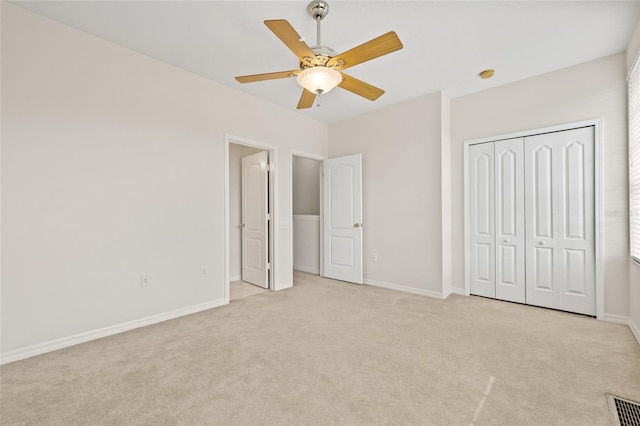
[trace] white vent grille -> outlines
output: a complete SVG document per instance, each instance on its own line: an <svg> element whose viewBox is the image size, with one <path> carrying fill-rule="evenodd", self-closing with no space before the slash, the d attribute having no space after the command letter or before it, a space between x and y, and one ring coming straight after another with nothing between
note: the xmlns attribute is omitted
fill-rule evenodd
<svg viewBox="0 0 640 426"><path fill-rule="evenodd" d="M628 400L608 394L607 396L614 426L640 426L640 404L636 402Z"/></svg>

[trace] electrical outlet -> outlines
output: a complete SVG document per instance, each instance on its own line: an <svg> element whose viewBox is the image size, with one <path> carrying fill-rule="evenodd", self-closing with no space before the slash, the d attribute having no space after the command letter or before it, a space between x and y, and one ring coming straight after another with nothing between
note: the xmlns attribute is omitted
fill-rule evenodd
<svg viewBox="0 0 640 426"><path fill-rule="evenodd" d="M377 262L378 260L378 256L377 252L373 252L370 254L370 258L371 262Z"/></svg>
<svg viewBox="0 0 640 426"><path fill-rule="evenodd" d="M201 278L205 278L208 277L208 267L206 266L201 266L200 271L200 276Z"/></svg>
<svg viewBox="0 0 640 426"><path fill-rule="evenodd" d="M141 286L142 288L149 287L150 285L150 278L148 274L146 275L142 275L141 278Z"/></svg>

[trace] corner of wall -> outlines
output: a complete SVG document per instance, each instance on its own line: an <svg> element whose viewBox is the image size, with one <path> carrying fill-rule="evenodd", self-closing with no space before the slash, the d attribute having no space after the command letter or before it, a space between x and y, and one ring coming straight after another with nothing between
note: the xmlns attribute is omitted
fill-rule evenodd
<svg viewBox="0 0 640 426"><path fill-rule="evenodd" d="M451 173L451 108L449 95L445 92L440 92L441 104L440 103L441 115L440 131L441 135L441 193L442 213L441 217L442 225L442 278L443 294L449 294L453 291L452 254L452 226Z"/></svg>
<svg viewBox="0 0 640 426"><path fill-rule="evenodd" d="M626 50L626 55L627 71L630 71L640 52L640 19L639 19L634 30L632 34Z"/></svg>

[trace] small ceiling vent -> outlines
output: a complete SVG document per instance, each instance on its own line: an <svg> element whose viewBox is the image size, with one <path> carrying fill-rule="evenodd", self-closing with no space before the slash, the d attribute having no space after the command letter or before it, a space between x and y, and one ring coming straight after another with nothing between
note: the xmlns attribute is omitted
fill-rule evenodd
<svg viewBox="0 0 640 426"><path fill-rule="evenodd" d="M613 395L607 394L609 406L613 421L614 426L640 426L640 403L624 399Z"/></svg>

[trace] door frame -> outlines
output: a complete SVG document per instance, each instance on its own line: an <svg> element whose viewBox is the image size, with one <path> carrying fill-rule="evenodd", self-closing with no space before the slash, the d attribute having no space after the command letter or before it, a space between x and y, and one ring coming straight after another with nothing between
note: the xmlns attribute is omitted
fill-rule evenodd
<svg viewBox="0 0 640 426"><path fill-rule="evenodd" d="M289 180L290 186L289 190L290 196L289 202L290 208L290 215L291 231L289 234L289 243L290 251L289 255L290 273L290 282L293 286L293 274L294 270L293 253L294 248L293 243L293 157L298 157L318 161L322 164L327 157L324 156L292 149L289 156L290 167L289 168ZM323 262L323 250L324 246L323 235L323 195L322 172L322 168L321 166L319 183L320 187L319 200L320 231L319 240L320 247L319 248L319 267L320 271L319 276L324 277Z"/></svg>
<svg viewBox="0 0 640 426"><path fill-rule="evenodd" d="M602 170L602 118L587 120L533 129L464 141L464 214L465 286L464 295L470 295L470 239L468 233L470 227L469 216L468 163L468 150L471 145L492 142L500 140L519 138L547 133L563 131L590 126L594 126L594 190L595 210L594 214L595 224L595 279L596 319L605 320L605 303L603 253L603 232L602 221L603 217Z"/></svg>
<svg viewBox="0 0 640 426"><path fill-rule="evenodd" d="M224 299L227 304L230 300L230 247L229 224L230 220L229 207L229 156L230 144L242 145L260 149L268 153L270 167L269 192L270 196L268 201L269 205L270 216L268 232L270 259L270 268L268 277L269 281L269 290L278 290L275 278L276 277L277 261L278 236L275 230L275 224L278 217L278 193L277 189L278 185L276 161L277 157L277 147L270 144L241 137L225 133L225 158L224 217L225 271L225 282Z"/></svg>

